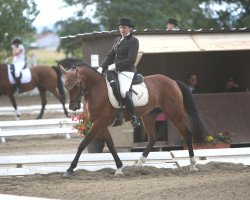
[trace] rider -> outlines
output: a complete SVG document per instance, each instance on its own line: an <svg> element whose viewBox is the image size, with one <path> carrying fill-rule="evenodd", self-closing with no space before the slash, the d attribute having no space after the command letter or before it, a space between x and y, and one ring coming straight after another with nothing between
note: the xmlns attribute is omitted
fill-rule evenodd
<svg viewBox="0 0 250 200"><path fill-rule="evenodd" d="M21 78L20 76L21 72L25 65L25 49L23 45L20 37L15 37L12 41L12 49L13 59L13 63L15 70L15 74L16 88L17 92L20 92L21 81L20 78Z"/></svg>
<svg viewBox="0 0 250 200"><path fill-rule="evenodd" d="M131 118L131 122L134 128L139 127L140 123L139 119L135 116L134 105L132 99L132 95L130 91L129 91L131 86L134 75L135 75L136 69L134 64L136 60L138 52L139 46L139 42L137 38L132 35L132 30L134 26L132 24L130 19L123 19L125 18L119 20L119 29L121 36L116 39L114 44L107 56L101 65L98 69L99 72L106 71L107 69L111 71L116 69L118 76L120 87L120 93L122 97L129 112Z"/></svg>

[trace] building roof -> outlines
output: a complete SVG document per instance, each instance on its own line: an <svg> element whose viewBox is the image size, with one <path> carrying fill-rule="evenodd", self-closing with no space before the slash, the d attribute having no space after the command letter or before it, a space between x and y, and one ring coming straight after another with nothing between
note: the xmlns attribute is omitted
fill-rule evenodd
<svg viewBox="0 0 250 200"><path fill-rule="evenodd" d="M185 52L212 51L218 51L241 50L250 50L250 28L246 28L220 29L212 29L206 30L202 29L196 30L177 30L173 31L153 30L134 31L134 35L138 38L140 45L139 51L144 54L156 53ZM72 35L61 37L61 39L67 38L71 38L78 41L81 40L83 41L92 39L110 37L118 36L119 32L116 30L114 31L108 31L87 33Z"/></svg>

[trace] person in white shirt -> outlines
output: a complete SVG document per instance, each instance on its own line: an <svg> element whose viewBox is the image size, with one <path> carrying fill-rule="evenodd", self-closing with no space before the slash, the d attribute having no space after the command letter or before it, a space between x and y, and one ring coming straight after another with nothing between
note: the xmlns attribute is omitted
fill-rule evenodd
<svg viewBox="0 0 250 200"><path fill-rule="evenodd" d="M16 89L20 94L20 88L21 84L20 75L22 70L25 66L25 49L23 45L20 37L15 37L12 41L12 45L13 63L12 63L14 66L15 72L14 72L16 84Z"/></svg>

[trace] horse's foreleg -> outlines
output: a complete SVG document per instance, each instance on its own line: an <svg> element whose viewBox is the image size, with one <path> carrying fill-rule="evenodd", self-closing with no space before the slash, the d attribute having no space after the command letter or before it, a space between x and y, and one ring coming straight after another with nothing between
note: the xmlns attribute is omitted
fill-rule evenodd
<svg viewBox="0 0 250 200"><path fill-rule="evenodd" d="M83 152L83 151L92 140L97 136L99 132L99 128L96 127L94 123L91 127L91 128L88 133L80 144L78 148L77 152L70 166L64 174L64 176L68 176L72 175L74 171L73 171L77 166L78 162L82 152Z"/></svg>
<svg viewBox="0 0 250 200"><path fill-rule="evenodd" d="M16 102L13 94L10 94L8 95L13 107L14 107L16 116L16 120L19 120L19 118L21 115L20 111L18 110Z"/></svg>
<svg viewBox="0 0 250 200"><path fill-rule="evenodd" d="M40 113L37 117L36 119L41 119L43 115L45 109L46 103L47 105L46 94L46 90L40 87L38 87L39 93L40 93L41 103L42 107Z"/></svg>
<svg viewBox="0 0 250 200"><path fill-rule="evenodd" d="M145 164L146 159L148 155L151 151L152 150L154 145L158 139L158 135L156 134L155 123L156 116L150 115L149 114L147 115L142 117L142 122L148 137L148 143L146 147L136 165L136 167L140 167L144 162Z"/></svg>
<svg viewBox="0 0 250 200"><path fill-rule="evenodd" d="M119 157L117 153L114 145L113 140L108 129L106 128L107 129L102 129L101 131L101 135L105 141L109 150L113 157L115 161L117 168L117 169L115 173L116 176L123 175L122 171L123 165L123 164Z"/></svg>

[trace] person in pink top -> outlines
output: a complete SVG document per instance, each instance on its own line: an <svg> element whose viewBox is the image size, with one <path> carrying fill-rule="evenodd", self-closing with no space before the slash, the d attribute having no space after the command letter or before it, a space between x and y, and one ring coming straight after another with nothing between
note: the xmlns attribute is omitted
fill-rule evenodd
<svg viewBox="0 0 250 200"><path fill-rule="evenodd" d="M166 114L162 112L163 113L159 114L156 118L156 120L155 124L156 130L159 136L159 140L164 141L168 140L167 139L167 118Z"/></svg>

